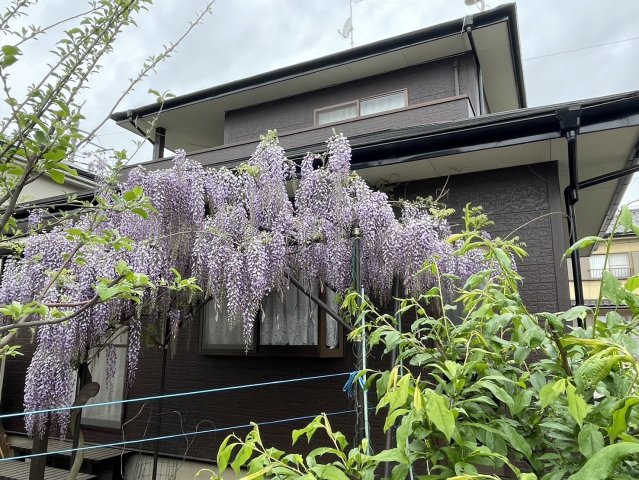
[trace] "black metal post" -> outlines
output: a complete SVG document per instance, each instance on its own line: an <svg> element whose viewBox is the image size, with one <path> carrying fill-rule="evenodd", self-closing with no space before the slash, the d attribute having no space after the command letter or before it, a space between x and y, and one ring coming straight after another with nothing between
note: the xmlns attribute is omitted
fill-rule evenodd
<svg viewBox="0 0 639 480"><path fill-rule="evenodd" d="M566 213L568 217L569 242L572 246L577 240L578 235L576 223L575 205L579 199L579 181L578 168L577 139L580 127L581 109L580 105L573 105L557 111L556 115L560 125L561 132L566 138L568 151L569 185L564 192ZM578 250L574 250L571 254L571 258L573 277L573 283L576 305L584 305L582 278L580 262L580 256ZM583 326L583 322L580 318L578 321L579 326Z"/></svg>
<svg viewBox="0 0 639 480"><path fill-rule="evenodd" d="M161 379L157 413L156 437L160 437L162 428L163 400L163 396L165 392L165 383L168 347L168 339L170 334L169 327L169 320L165 318L165 330L163 338L162 353ZM157 480L157 471L159 456L160 440L157 440L154 445L153 461L152 476L152 480Z"/></svg>
<svg viewBox="0 0 639 480"><path fill-rule="evenodd" d="M162 127L156 127L155 130L155 136L153 144L153 161L158 159L163 158L164 154L166 133L166 129Z"/></svg>

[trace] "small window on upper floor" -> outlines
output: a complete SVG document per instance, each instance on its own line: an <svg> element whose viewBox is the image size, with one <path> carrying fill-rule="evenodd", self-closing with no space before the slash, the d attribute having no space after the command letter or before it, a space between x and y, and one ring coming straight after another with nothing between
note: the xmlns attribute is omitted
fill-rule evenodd
<svg viewBox="0 0 639 480"><path fill-rule="evenodd" d="M627 278L632 275L630 261L628 253L611 253L608 257L606 268L611 274L617 278ZM591 278L601 278L603 273L606 255L593 255L589 257L590 269L590 274Z"/></svg>
<svg viewBox="0 0 639 480"><path fill-rule="evenodd" d="M355 100L342 104L322 108L315 111L315 123L319 126L351 119L364 116L387 112L404 108L407 106L407 94L406 90L403 90Z"/></svg>
<svg viewBox="0 0 639 480"><path fill-rule="evenodd" d="M358 117L358 111L357 102L353 102L346 104L327 108L316 111L316 125L324 125Z"/></svg>
<svg viewBox="0 0 639 480"><path fill-rule="evenodd" d="M368 98L360 100L360 116L369 115L400 109L406 107L406 98L405 91L400 91L383 95Z"/></svg>

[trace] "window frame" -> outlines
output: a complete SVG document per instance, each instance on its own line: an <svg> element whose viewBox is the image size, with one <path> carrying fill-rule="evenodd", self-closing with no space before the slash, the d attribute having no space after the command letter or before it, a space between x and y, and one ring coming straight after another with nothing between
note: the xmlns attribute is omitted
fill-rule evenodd
<svg viewBox="0 0 639 480"><path fill-rule="evenodd" d="M253 342L252 348L247 351L243 345L227 345L219 344L212 348L204 345L204 332L206 319L204 306L206 302L198 307L196 315L199 323L199 346L201 355L212 356L246 356L269 357L293 357L316 358L340 358L344 356L344 330L341 324L337 324L337 332L338 344L337 348L329 348L322 339L326 340L328 315L318 304L318 319L317 323L318 333L318 345L260 345L259 341L260 337L261 312L257 314L253 327L253 332L252 336ZM322 293L318 296L325 302L326 294Z"/></svg>
<svg viewBox="0 0 639 480"><path fill-rule="evenodd" d="M361 118L368 118L378 115L382 115L403 110L408 107L408 95L407 88L395 90L352 100L315 109L314 110L314 125L317 127L341 123ZM366 101L393 95L399 94L403 94L404 105L402 107L364 115L361 114L361 103ZM319 124L319 114L329 110L334 110L345 107L354 105L356 109L356 116L351 118Z"/></svg>
<svg viewBox="0 0 639 480"><path fill-rule="evenodd" d="M589 256L589 262L588 262L590 278L594 280L600 280L603 276L604 269L603 266L605 262L606 264L605 272L606 271L610 272L615 278L621 279L628 278L633 275L632 259L629 252L611 252L608 256L608 262L605 261L605 254L596 254ZM611 265L611 259L613 255L620 257L622 256L626 259L625 265L621 267L617 266L616 267ZM602 268L593 268L593 260L596 258L603 258ZM620 270L625 270L624 275L616 275L614 271L615 269Z"/></svg>
<svg viewBox="0 0 639 480"><path fill-rule="evenodd" d="M96 409L92 407L83 409L82 408L81 425L82 429L87 429L105 431L121 431L126 414L126 403L119 404L120 410L119 418L111 420L95 419L91 419L90 412ZM113 343L113 347L124 350L124 370L122 396L121 400L127 399L128 395L127 382L128 360L128 352L129 342L128 329L126 329L126 343ZM106 389L108 386L100 384L100 389ZM100 353L106 352L103 348ZM88 401L87 405L91 404ZM119 334L125 333L124 331Z"/></svg>

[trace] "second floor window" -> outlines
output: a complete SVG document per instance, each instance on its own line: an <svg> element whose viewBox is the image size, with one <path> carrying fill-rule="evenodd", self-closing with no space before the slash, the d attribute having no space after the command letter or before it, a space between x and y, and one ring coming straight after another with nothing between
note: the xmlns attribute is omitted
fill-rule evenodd
<svg viewBox="0 0 639 480"><path fill-rule="evenodd" d="M606 269L614 276L618 278L626 278L632 275L630 260L628 253L611 253L608 258ZM589 257L591 278L602 278L605 260L606 255L593 255Z"/></svg>
<svg viewBox="0 0 639 480"><path fill-rule="evenodd" d="M315 123L319 126L364 116L376 114L405 108L407 105L407 99L406 90L402 90L370 97L355 100L346 103L319 109L315 111Z"/></svg>

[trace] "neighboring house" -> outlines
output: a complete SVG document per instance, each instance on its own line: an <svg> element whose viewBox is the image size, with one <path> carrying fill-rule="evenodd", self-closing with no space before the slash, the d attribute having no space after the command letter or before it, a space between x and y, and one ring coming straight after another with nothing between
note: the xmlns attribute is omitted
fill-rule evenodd
<svg viewBox="0 0 639 480"><path fill-rule="evenodd" d="M532 311L563 310L570 307L567 268L560 262L568 243L563 210L577 222L576 236L604 233L624 190L625 180L615 180L578 192L578 182L635 164L639 137L639 96L636 92L566 104L527 108L515 5L505 5L478 14L168 100L155 124L155 158L144 166L150 169L165 168L172 160L162 157L164 148L182 149L205 166L235 166L249 157L265 130L277 128L281 143L291 158L298 159L308 151L322 151L333 128L349 137L353 148L352 168L370 183L396 186L396 195L410 197L432 194L446 186L444 201L459 212L467 202L483 206L494 223L493 235L518 235L526 244L529 255L518 268L525 280L521 296ZM351 347L344 348L344 333L334 329L321 313L293 315L290 321L311 322L319 333L303 338L287 334L274 341L272 335L261 336L254 355L245 355L230 332L215 332L216 310L205 309L190 330L183 331L175 355L169 359L165 375L167 392L180 392L353 370L356 360ZM351 409L353 404L342 392L343 378L169 400L165 401L162 434L274 420ZM119 428L126 423L126 440L155 435L149 411L153 406L130 405L116 411L86 435L89 439L102 442L122 440ZM160 388L162 350L144 349L135 383L126 394L131 398L157 394ZM224 434L213 434L187 438L193 441L187 452L184 439L162 442L160 450L163 455L211 461ZM154 104L114 114L113 120L133 133L150 128L160 108ZM304 422L263 427L266 442L290 448L290 431ZM22 385L28 358L11 360L7 373L12 385ZM350 436L354 430L354 414L334 417L334 426ZM4 410L15 411L22 409L22 391L18 387L8 394ZM563 191L568 188L568 201L565 208ZM20 420L10 426L21 430Z"/></svg>
<svg viewBox="0 0 639 480"><path fill-rule="evenodd" d="M622 282L639 273L639 239L634 233L615 233L607 255L607 246L604 242L595 245L589 255L580 259L582 275L582 283L584 295L584 304L592 307L596 306L599 299L602 276L605 269ZM601 304L604 316L608 309L613 308L625 316L630 315L627 309L612 306L608 300L603 298ZM571 303L575 304L574 281L572 273L569 269ZM634 209L632 213L634 222L639 224L639 210ZM609 238L609 232L605 238Z"/></svg>

